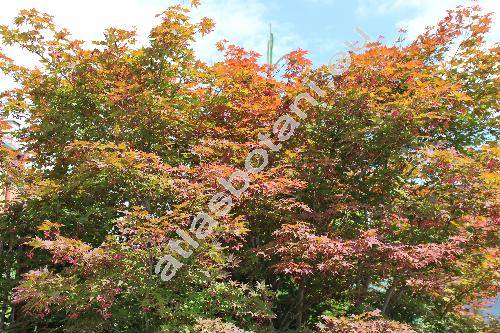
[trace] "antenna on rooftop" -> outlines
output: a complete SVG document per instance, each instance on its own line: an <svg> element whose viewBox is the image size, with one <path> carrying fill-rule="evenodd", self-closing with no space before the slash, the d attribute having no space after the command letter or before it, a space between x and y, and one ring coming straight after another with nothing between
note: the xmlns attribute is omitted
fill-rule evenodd
<svg viewBox="0 0 500 333"><path fill-rule="evenodd" d="M272 66L273 64L273 51L274 37L272 31L272 27L270 23L269 26L269 38L267 48L267 63Z"/></svg>

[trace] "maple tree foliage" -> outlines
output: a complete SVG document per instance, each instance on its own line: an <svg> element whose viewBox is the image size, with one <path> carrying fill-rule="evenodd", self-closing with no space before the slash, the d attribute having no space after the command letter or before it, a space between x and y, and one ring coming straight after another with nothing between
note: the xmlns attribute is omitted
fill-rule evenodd
<svg viewBox="0 0 500 333"><path fill-rule="evenodd" d="M138 45L135 31L107 28L102 39L89 46L53 24L52 17L34 10L22 10L12 25L0 27L3 45L15 45L39 57L38 67L23 67L0 52L0 69L16 81L17 86L0 94L3 116L20 118L28 125L16 132L29 154L28 164L22 169L11 151L2 148L2 176L17 186L19 194L0 214L0 326L14 332L276 332L312 330L318 332L495 332L497 321L485 319L479 312L498 291L499 159L497 115L499 48L484 43L492 17L476 7L451 9L445 18L412 41L406 41L403 33L395 46L371 41L362 51L350 53L351 61L346 71L333 76L328 66L313 66L302 49L289 53L278 76L272 66L261 64L259 54L222 41L218 45L224 59L210 66L195 57L191 44L213 28L212 20L191 21L188 8L173 5L160 15L161 22L151 30L148 43ZM267 148L260 135L271 131L275 121L288 112L297 95L309 91L319 103L299 103L306 116L279 149L269 150L269 167L250 175L249 187L240 197L232 197L232 207L195 249L183 240L179 245L191 256L176 254L167 243L178 238L177 229L189 231L194 215L207 210L212 195L224 189L218 180L245 166L246 155L254 148ZM163 282L154 271L159 257L173 255L182 265L172 280ZM312 80L325 94L314 95L306 80Z"/></svg>

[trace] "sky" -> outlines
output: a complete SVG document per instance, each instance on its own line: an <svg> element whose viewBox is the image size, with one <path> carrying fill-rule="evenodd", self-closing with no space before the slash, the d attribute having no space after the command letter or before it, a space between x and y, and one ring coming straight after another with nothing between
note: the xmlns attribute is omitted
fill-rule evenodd
<svg viewBox="0 0 500 333"><path fill-rule="evenodd" d="M429 25L433 25L446 14L446 10L460 5L477 3L487 11L500 14L500 0L289 0L201 0L202 4L192 14L194 20L205 16L212 18L216 24L214 32L197 42L194 47L199 57L211 64L221 58L215 47L217 41L225 39L232 43L265 55L270 23L274 34L274 51L275 59L297 48L301 48L309 51L309 57L316 64L327 63L334 53L347 49L343 42L361 40L360 36L355 32L358 27L374 39L383 36L385 42L390 43L395 41L399 28L407 29L408 38L414 38ZM88 41L100 39L105 28L110 27L130 28L135 27L143 41L156 21L155 16L170 5L189 2L185 0L0 0L0 25L10 24L19 10L34 8L52 15L59 26L67 28L76 38ZM6 53L21 64L30 65L35 60L16 49L8 49ZM494 14L494 25L488 42L500 41L500 19ZM10 87L12 83L0 74L0 90ZM493 312L498 315L500 311L500 302L497 303Z"/></svg>
<svg viewBox="0 0 500 333"><path fill-rule="evenodd" d="M460 4L472 4L473 0L221 0L202 0L202 4L192 14L195 19L205 16L214 19L216 26L214 32L196 43L195 48L200 58L212 64L221 57L214 45L219 40L226 39L233 43L258 52L265 55L269 28L271 23L275 41L275 59L297 48L309 50L309 57L317 64L326 63L335 52L345 49L344 41L361 40L355 29L360 28L374 39L383 36L385 41L390 43L394 41L400 28L406 29L410 38L423 31L426 25L432 25L444 16L446 9L451 9ZM0 24L9 24L20 9L35 8L53 15L56 23L67 28L77 38L90 41L101 38L104 29L111 26L127 28L136 27L141 37L145 38L149 30L157 21L154 16L171 4L188 3L187 0L0 0ZM478 0L479 5L489 11L500 13L500 0ZM17 49L8 54L22 63L31 63L31 58L24 56ZM496 41L500 35L499 23L495 22L491 38Z"/></svg>

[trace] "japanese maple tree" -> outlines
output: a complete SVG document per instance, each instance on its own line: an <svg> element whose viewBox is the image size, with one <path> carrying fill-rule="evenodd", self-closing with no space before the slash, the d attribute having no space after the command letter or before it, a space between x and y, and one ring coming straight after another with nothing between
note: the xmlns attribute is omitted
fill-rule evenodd
<svg viewBox="0 0 500 333"><path fill-rule="evenodd" d="M261 64L260 55L222 40L218 45L223 60L209 66L197 58L191 44L211 31L214 22L206 18L194 23L185 7L174 5L158 16L162 21L151 30L147 43L138 44L136 32L110 28L92 46L72 38L69 32L56 26L49 15L32 10L21 11L12 26L0 26L3 45L15 45L38 57L38 66L22 67L0 51L0 69L16 81L15 87L0 94L3 115L22 119L27 125L16 133L30 157L23 169L9 150L1 149L2 171L20 193L0 214L0 328L15 332L276 332L312 330L322 332L495 332L495 320L486 321L479 311L498 291L499 157L497 137L499 45L487 46L485 39L492 17L476 8L457 8L413 41L405 40L404 31L394 46L375 41L349 54L351 61L343 72L333 72L331 66L311 64L304 49L288 53L279 74L274 66ZM201 239L179 238L179 230L192 231L193 217L208 210L213 195L224 190L220 180L245 167L245 158L253 148L269 148L269 167L250 175L249 187L241 196L232 196L230 212L217 217L217 225ZM318 103L299 102L304 118L296 117L297 125L289 139L279 145L274 136L264 138L265 133L273 132L273 124L293 107L297 94L310 93ZM159 258L173 257L176 273L166 282L154 272Z"/></svg>

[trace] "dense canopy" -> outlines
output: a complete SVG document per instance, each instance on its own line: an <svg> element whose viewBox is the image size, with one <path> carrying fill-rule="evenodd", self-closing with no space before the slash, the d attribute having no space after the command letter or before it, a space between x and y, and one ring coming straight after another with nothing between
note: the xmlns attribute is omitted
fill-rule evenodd
<svg viewBox="0 0 500 333"><path fill-rule="evenodd" d="M212 30L212 20L191 21L188 8L174 5L161 14L161 23L152 29L147 44L136 43L136 32L110 28L92 46L72 38L68 31L55 27L51 16L32 10L23 10L10 26L0 26L0 69L16 81L16 87L0 93L0 105L4 118L18 118L27 125L16 132L29 156L23 165L12 151L2 147L2 177L18 191L16 199L6 204L0 215L0 331L16 332L400 332L498 332L495 319L486 320L479 310L498 292L499 150L498 144L499 48L484 43L492 17L476 8L457 8L413 41L406 40L404 31L395 46L373 41L349 55L348 67L333 72L331 66L311 63L302 49L289 53L278 68L261 62L260 55L224 41L218 44L224 59L210 66L197 58L192 48L193 41ZM2 53L2 45L15 45L39 57L39 66L23 67ZM238 195L230 194L222 179L265 162L266 168L231 180L234 188L247 188ZM170 258L171 279L162 279L155 267L161 258ZM203 234L193 229L193 217L206 212L209 227ZM226 211L213 214L216 194ZM262 152L249 159L250 151Z"/></svg>

